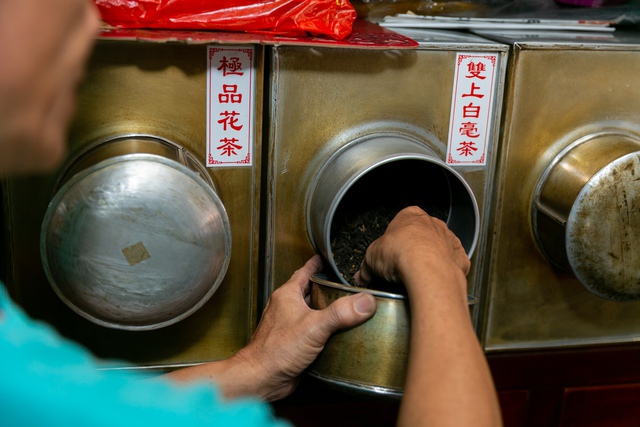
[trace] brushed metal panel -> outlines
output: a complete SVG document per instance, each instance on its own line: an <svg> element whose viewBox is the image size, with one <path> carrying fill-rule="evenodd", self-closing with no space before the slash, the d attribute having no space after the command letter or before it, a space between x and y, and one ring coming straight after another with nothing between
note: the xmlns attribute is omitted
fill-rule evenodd
<svg viewBox="0 0 640 427"><path fill-rule="evenodd" d="M42 271L38 246L40 225L55 184L56 174L8 180L5 184L5 200L9 224L8 230L10 259L8 286L12 295L35 317L50 322L63 334L84 344L100 356L125 360L124 366L133 368L181 366L228 357L245 345L257 322L258 272L258 252L261 159L257 155L253 167L208 170L229 216L233 243L230 263L224 280L212 298L194 314L179 323L155 331L137 332L109 330L86 321L67 309L52 291ZM85 82L80 89L76 117L69 134L69 155L97 140L123 134L151 134L167 139L182 146L202 160L205 156L206 132L206 45L167 44L99 41L90 62ZM256 92L256 127L255 153L261 152L262 81L263 77L263 47L256 46L256 57L258 86Z"/></svg>
<svg viewBox="0 0 640 427"><path fill-rule="evenodd" d="M439 45L436 41L428 47L409 51L379 51L284 47L274 47L270 56L270 107L266 121L268 125L267 162L266 194L265 281L267 294L284 283L296 269L315 253L306 228L305 208L310 189L318 171L332 154L351 141L369 134L402 135L421 141L443 161L446 150L456 52L473 51L479 47L459 44L454 40ZM487 166L455 168L468 184L477 200L481 219L481 236L486 235L486 221L489 214L489 193L492 187L492 169L502 92L502 78L504 74L506 47L488 43L484 48L499 52L498 74L492 132ZM481 293L480 281L484 257L484 239L479 239L468 280L470 295ZM417 187L422 183L407 183Z"/></svg>
<svg viewBox="0 0 640 427"><path fill-rule="evenodd" d="M602 132L622 132L640 136L640 46L636 36L636 44L606 45L583 41L571 42L538 43L532 42L514 43L510 60L505 99L505 115L499 164L496 177L497 186L492 246L487 283L488 293L484 343L486 351L551 347L562 347L636 341L640 339L640 302L610 302L590 292L571 274L554 269L538 248L532 231L531 204L537 182L550 162L567 146L586 135Z"/></svg>

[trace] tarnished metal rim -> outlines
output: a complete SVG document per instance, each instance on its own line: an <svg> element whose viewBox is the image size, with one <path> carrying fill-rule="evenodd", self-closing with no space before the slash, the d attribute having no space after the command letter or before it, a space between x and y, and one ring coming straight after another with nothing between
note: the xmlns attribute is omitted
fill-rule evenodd
<svg viewBox="0 0 640 427"><path fill-rule="evenodd" d="M398 294L353 286L339 283L329 280L327 276L323 274L313 274L310 280L315 283L325 286L343 291L349 293L368 293L378 297L401 300L407 300L407 295Z"/></svg>
<svg viewBox="0 0 640 427"><path fill-rule="evenodd" d="M40 252L44 271L53 290L66 305L79 315L99 325L116 329L129 330L150 330L157 329L174 324L192 314L202 307L214 294L224 278L230 262L232 239L229 219L225 208L212 186L196 173L187 167L177 162L155 154L133 153L135 154L127 154L104 160L88 168L77 173L66 182L55 195L49 204L42 223L40 237ZM68 190L77 184L85 177L97 171L118 163L129 162L132 161L147 161L159 163L182 172L199 185L208 195L219 211L223 223L225 246L225 255L218 275L215 281L200 301L184 312L166 321L145 325L131 325L109 322L94 316L81 309L71 302L59 288L49 266L46 244L46 237L48 225L57 205L66 194Z"/></svg>
<svg viewBox="0 0 640 427"><path fill-rule="evenodd" d="M405 300L409 298L406 295L398 294L358 287L330 281L327 276L323 274L313 274L310 280L314 283L351 293L368 293L379 297L392 299ZM474 305L478 303L478 298L471 295L467 295L468 305Z"/></svg>
<svg viewBox="0 0 640 427"><path fill-rule="evenodd" d="M335 387L343 388L355 393L360 394L372 395L388 397L388 398L401 399L403 395L403 390L394 388L383 387L371 385L333 378L322 375L311 369L308 373L308 375L322 381Z"/></svg>

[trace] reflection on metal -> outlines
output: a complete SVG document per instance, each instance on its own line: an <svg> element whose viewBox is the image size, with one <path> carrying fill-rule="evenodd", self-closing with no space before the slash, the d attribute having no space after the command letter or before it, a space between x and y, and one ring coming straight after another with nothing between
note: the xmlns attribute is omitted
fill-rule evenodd
<svg viewBox="0 0 640 427"><path fill-rule="evenodd" d="M311 307L315 309L323 309L339 298L362 292L370 293L376 298L377 308L373 317L363 324L338 333L332 336L326 344L322 352L310 368L311 375L332 385L342 387L359 394L400 398L403 393L407 369L411 330L409 301L406 295L365 289L333 282L324 275L313 275L312 279L311 298ZM470 309L478 302L475 297L468 296Z"/></svg>
<svg viewBox="0 0 640 427"><path fill-rule="evenodd" d="M259 228L260 158L253 167L206 171L200 176L213 184L228 214L233 242L227 273L212 297L195 313L175 324L151 331L128 331L102 327L79 316L60 301L49 284L39 260L40 227L49 202L55 193L62 170L45 176L12 179L5 182L5 203L9 224L8 242L9 260L8 288L13 297L33 316L51 323L64 335L82 343L99 356L126 361L121 366L132 369L168 368L227 358L246 344L257 322L258 272L257 252ZM163 43L99 40L91 59L85 80L79 92L77 113L69 133L69 159L73 159L102 141L125 135L152 135L165 141L171 141L194 155L181 160L171 156L182 155L173 147L155 145L158 155L172 158L184 165L194 162L202 165L205 155L206 125L206 46L177 43ZM256 48L257 80L262 82L263 48ZM143 137L131 151L149 153ZM259 84L254 95L259 110L262 100L262 88ZM141 267L157 255L144 242L151 258L136 265ZM261 151L260 138L254 141L256 153ZM158 179L158 185L169 187L172 183ZM260 135L262 124L258 121L255 135ZM97 163L100 159L87 159L87 163ZM88 166L78 162L78 171ZM119 246L118 251L136 242ZM122 155L123 146L114 147ZM101 153L110 158L113 154L106 151ZM261 111L256 111L256 117L261 117ZM192 163L189 169L198 170Z"/></svg>
<svg viewBox="0 0 640 427"><path fill-rule="evenodd" d="M473 256L479 233L479 216L477 203L471 190L457 172L443 162L421 142L397 135L376 134L348 144L331 157L311 185L306 214L310 239L314 248L325 257L335 274L344 284L348 284L336 266L331 245L332 226L336 213L342 208L354 207L347 198L357 198L356 203L363 203L364 199L373 198L388 202L400 198L413 201L419 205L434 205L437 194L436 189L442 189L441 203L446 211L446 223L460 240L469 257ZM421 187L406 184L410 182L422 183ZM379 179L374 179L374 171Z"/></svg>
<svg viewBox="0 0 640 427"><path fill-rule="evenodd" d="M638 297L638 272L640 268L637 205L639 199L636 162L640 132L640 41L637 35L617 33L612 42L586 41L509 40L502 36L494 39L512 44L500 157L496 178L495 211L487 285L488 293L483 340L486 351L537 348L566 347L637 341L640 336L640 302L615 302Z"/></svg>
<svg viewBox="0 0 640 427"><path fill-rule="evenodd" d="M618 133L604 133L597 135L591 135L571 145L557 156L543 175L534 193L532 208L534 233L541 249L554 265L566 271L572 272L587 289L602 297L622 301L628 301L640 298L640 243L639 229L640 217L640 172L637 167L640 150L640 138Z"/></svg>
<svg viewBox="0 0 640 427"><path fill-rule="evenodd" d="M274 47L270 56L271 69L268 119L265 194L266 209L264 250L266 295L287 281L292 273L316 253L328 253L325 242L336 203L343 204L354 196L347 190L364 182L363 192L384 202L393 192L392 188L446 201L446 211L458 210L463 223L458 230L469 251L473 250L471 271L468 276L468 293L480 297L489 209L499 116L493 116L486 165L443 168L446 155L457 52L492 52L498 54L494 112L500 112L507 46L473 37L473 44L442 32L442 39L413 50L383 51L289 47L283 46ZM378 180L368 179L396 163L399 167L384 175L392 182L401 184L376 191ZM413 161L418 161L417 171L430 170L423 178L402 180L399 176L413 168L402 168ZM392 385L380 377L368 383L375 387L398 388L400 375ZM389 161L393 156L410 157L417 154L422 160ZM471 315L476 323L480 313L474 305ZM323 170L328 171L326 177L321 177ZM324 273L331 274L328 264ZM423 161L428 156L433 162Z"/></svg>
<svg viewBox="0 0 640 427"><path fill-rule="evenodd" d="M60 298L75 312L99 325L126 330L149 330L168 326L188 317L205 304L219 287L228 267L231 250L231 232L226 211L214 189L194 171L171 159L151 154L136 153L117 156L100 162L74 175L59 189L48 208L43 221L41 241L42 262L50 283Z"/></svg>
<svg viewBox="0 0 640 427"><path fill-rule="evenodd" d="M373 294L376 299L377 307L375 315L362 325L336 334L326 344L323 351L311 368L311 373L339 382L350 384L365 389L375 387L390 395L402 395L407 367L411 326L408 299L401 295L378 292ZM322 276L313 276L311 295L311 307L315 309L324 309L338 298L356 293L364 290L356 287L334 284Z"/></svg>

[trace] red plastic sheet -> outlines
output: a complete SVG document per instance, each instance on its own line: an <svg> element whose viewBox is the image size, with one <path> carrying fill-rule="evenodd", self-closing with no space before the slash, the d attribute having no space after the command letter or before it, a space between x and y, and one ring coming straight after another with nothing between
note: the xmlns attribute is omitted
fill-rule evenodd
<svg viewBox="0 0 640 427"><path fill-rule="evenodd" d="M323 35L339 40L349 35L357 13L348 0L270 0L264 1L234 0L95 0L104 21L113 26L123 28L150 28L260 32L297 36L308 34L316 36Z"/></svg>

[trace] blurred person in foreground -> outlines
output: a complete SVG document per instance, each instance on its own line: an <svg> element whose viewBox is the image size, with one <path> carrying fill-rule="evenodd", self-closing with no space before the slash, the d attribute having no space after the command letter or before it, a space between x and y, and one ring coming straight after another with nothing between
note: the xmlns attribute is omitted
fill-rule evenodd
<svg viewBox="0 0 640 427"><path fill-rule="evenodd" d="M357 326L372 316L376 308L375 298L365 293L342 298L323 311L309 309L310 276L322 269L321 258L316 255L292 275L291 279L272 294L255 333L247 346L228 359L186 368L153 378L137 373L99 370L91 354L85 349L60 337L50 326L32 320L11 301L0 285L0 424L14 426L201 425L266 426L287 425L286 421L274 419L267 402L291 395L301 375L322 350L327 339L339 329ZM412 307L412 344L408 379L398 424L402 425L500 426L500 415L490 374L470 322L466 298L466 278L470 263L459 242L441 221L432 218L417 208L407 208L390 225L386 234L371 246L356 280L363 285L377 276L407 285ZM0 171L1 175L39 173L53 170L65 156L65 133L74 112L75 92L100 23L93 1L86 0L0 0Z"/></svg>

